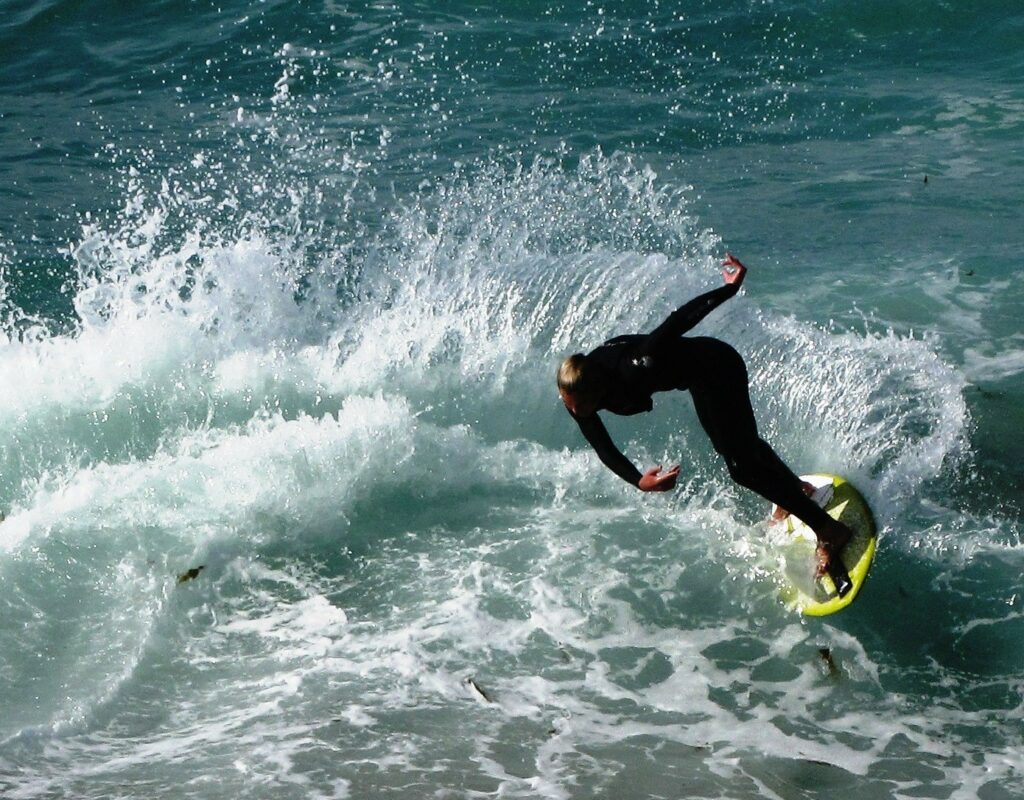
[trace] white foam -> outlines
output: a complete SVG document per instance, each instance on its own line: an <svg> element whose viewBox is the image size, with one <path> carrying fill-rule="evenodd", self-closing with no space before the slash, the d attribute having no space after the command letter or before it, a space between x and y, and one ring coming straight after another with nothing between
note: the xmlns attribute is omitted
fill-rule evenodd
<svg viewBox="0 0 1024 800"><path fill-rule="evenodd" d="M1024 372L1024 349L1020 348L1022 337L1014 336L1004 342L996 343L992 342L980 343L978 347L969 347L964 350L964 372L967 378L974 383L999 382L1019 375Z"/></svg>

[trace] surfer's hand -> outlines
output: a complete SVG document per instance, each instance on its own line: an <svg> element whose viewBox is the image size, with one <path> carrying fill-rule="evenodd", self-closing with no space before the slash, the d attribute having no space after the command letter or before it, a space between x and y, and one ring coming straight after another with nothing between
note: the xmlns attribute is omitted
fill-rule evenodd
<svg viewBox="0 0 1024 800"><path fill-rule="evenodd" d="M661 492L668 491L674 488L681 468L677 464L665 472L661 474L661 464L646 471L638 483L638 488L642 491L646 492L657 491Z"/></svg>
<svg viewBox="0 0 1024 800"><path fill-rule="evenodd" d="M735 284L738 288L743 282L747 269L735 256L727 252L725 260L722 263L725 268L722 273L725 283L730 284Z"/></svg>

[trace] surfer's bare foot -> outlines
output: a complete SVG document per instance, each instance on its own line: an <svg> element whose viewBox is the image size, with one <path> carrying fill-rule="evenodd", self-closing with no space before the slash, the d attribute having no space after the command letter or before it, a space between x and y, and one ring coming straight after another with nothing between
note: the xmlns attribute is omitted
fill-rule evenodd
<svg viewBox="0 0 1024 800"><path fill-rule="evenodd" d="M790 512L780 506L776 506L770 517L769 524L774 524L783 520L790 516ZM812 496L815 490L814 486L808 482L804 481L802 483L802 488L804 492L808 497Z"/></svg>
<svg viewBox="0 0 1024 800"><path fill-rule="evenodd" d="M849 527L839 521L833 521L826 530L815 531L818 538L818 543L816 551L817 562L816 576L820 577L828 572L834 560L838 560L840 554L852 537L853 533Z"/></svg>

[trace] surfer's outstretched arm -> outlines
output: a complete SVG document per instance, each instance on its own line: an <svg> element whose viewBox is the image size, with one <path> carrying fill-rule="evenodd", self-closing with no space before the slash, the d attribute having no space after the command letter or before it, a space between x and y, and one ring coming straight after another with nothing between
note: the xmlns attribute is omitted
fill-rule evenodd
<svg viewBox="0 0 1024 800"><path fill-rule="evenodd" d="M675 466L662 473L660 465L652 468L642 474L628 458L617 448L600 418L596 413L581 418L570 412L584 436L591 445L601 461L613 472L623 480L643 491L667 491L674 488L680 467Z"/></svg>
<svg viewBox="0 0 1024 800"><path fill-rule="evenodd" d="M746 274L746 267L728 252L724 264L723 276L726 285L705 293L689 301L675 311L649 335L644 343L644 350L652 350L667 339L680 336L689 331L726 300L736 295Z"/></svg>
<svg viewBox="0 0 1024 800"><path fill-rule="evenodd" d="M632 462L617 448L600 418L596 413L583 417L578 417L570 412L584 436L593 448L601 461L613 472L623 480L637 487L642 475Z"/></svg>

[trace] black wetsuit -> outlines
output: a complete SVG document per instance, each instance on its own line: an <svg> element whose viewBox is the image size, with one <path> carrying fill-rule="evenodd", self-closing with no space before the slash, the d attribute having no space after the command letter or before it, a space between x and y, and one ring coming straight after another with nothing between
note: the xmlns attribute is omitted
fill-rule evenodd
<svg viewBox="0 0 1024 800"><path fill-rule="evenodd" d="M652 393L671 390L689 390L700 422L717 452L724 458L732 479L799 517L813 528L828 519L824 511L805 495L800 480L759 435L749 397L748 374L742 358L730 345L711 337L682 337L720 304L738 292L736 284L728 284L697 297L679 308L651 333L619 336L609 340L586 356L587 364L599 367L606 390L598 409L621 415L632 415L653 410ZM572 415L603 463L624 480L636 486L643 475L616 447L597 413L584 417Z"/></svg>

